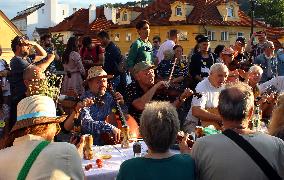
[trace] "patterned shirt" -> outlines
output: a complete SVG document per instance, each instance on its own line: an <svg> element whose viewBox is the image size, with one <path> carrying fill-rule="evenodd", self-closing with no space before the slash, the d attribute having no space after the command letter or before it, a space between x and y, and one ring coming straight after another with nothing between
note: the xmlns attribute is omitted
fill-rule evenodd
<svg viewBox="0 0 284 180"><path fill-rule="evenodd" d="M112 96L107 91L106 94L103 96L103 100L104 104L102 105L95 104L89 107L87 107L83 108L80 114L79 119L81 121L82 127L82 133L85 134L92 134L94 138L94 144L99 145L103 144L102 143L100 139L100 134L103 133L108 132L112 132L112 129L116 127L106 122L105 121L106 117L112 112L112 110L115 106L115 101L114 101ZM92 93L90 91L86 91L81 97L81 99L91 98L95 98L96 96Z"/></svg>
<svg viewBox="0 0 284 180"><path fill-rule="evenodd" d="M142 111L138 110L132 105L133 101L143 96L145 93L138 83L134 81L126 87L125 100L126 106L127 104L129 114L134 117L138 124L140 123L140 117L142 113ZM170 98L166 95L158 94L155 94L152 99L153 100L167 101Z"/></svg>

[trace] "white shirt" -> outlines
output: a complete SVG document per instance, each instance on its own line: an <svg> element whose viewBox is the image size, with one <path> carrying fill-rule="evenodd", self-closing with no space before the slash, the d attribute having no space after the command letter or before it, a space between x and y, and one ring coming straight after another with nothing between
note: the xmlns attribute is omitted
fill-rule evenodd
<svg viewBox="0 0 284 180"><path fill-rule="evenodd" d="M158 51L156 57L157 55L158 61L159 64L164 58L164 52L167 50L172 50L175 45L175 42L171 40L167 39L169 40L167 40L163 43L161 45Z"/></svg>
<svg viewBox="0 0 284 180"><path fill-rule="evenodd" d="M194 96L192 100L191 107L187 115L184 126L185 131L189 132L193 132L198 124L198 118L192 115L192 107L194 106L203 108L201 109L212 108L216 108L218 105L219 97L220 93L223 88L224 87L215 88L217 87L212 86L212 85L207 77L204 80L197 84L196 88L196 92L202 94L202 97L200 98Z"/></svg>
<svg viewBox="0 0 284 180"><path fill-rule="evenodd" d="M81 159L75 146L71 144L63 142L52 142L42 150L39 155L34 162L27 176L26 180L51 179L55 180L58 179L63 179L84 180L84 173L82 167ZM42 137L29 134L15 139L12 147L5 148L0 151L0 179L7 180L11 180L16 179L23 165L27 158L34 149L43 139Z"/></svg>
<svg viewBox="0 0 284 180"><path fill-rule="evenodd" d="M268 87L273 86L278 90L279 93L284 92L284 76L277 76L268 81L259 85L259 89L261 93L265 92L265 91Z"/></svg>

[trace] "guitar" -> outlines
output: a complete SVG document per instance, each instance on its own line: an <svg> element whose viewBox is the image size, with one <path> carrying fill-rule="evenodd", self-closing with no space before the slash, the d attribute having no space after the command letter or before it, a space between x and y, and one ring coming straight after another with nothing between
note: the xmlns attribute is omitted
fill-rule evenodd
<svg viewBox="0 0 284 180"><path fill-rule="evenodd" d="M222 130L222 124L219 123L215 121L207 120L200 119L201 123L201 126L204 127L208 127L209 125L213 125L216 129L217 130ZM207 111L213 114L219 115L219 112L217 108L206 108Z"/></svg>

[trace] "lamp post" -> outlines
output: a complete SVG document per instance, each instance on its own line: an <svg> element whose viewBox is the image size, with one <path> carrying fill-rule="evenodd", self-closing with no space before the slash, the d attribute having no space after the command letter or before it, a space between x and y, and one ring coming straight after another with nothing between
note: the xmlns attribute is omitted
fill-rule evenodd
<svg viewBox="0 0 284 180"><path fill-rule="evenodd" d="M254 32L254 16L255 8L256 0L250 0L250 3L251 7L250 5L251 11L251 33L250 35L251 37Z"/></svg>

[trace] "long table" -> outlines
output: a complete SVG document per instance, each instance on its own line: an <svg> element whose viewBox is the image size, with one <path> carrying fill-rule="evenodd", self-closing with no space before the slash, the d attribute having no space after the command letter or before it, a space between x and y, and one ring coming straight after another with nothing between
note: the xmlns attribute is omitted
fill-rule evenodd
<svg viewBox="0 0 284 180"><path fill-rule="evenodd" d="M118 173L120 166L122 162L128 159L134 158L133 149L133 142L128 149L122 149L120 144L115 145L99 146L93 146L94 158L91 160L83 160L82 162L82 166L84 170L86 178L86 179L107 180L114 180L116 177ZM96 159L100 158L100 154L105 154L113 156L109 159L107 159L103 160L103 164L102 168L98 168L96 164ZM147 149L147 147L144 142L141 142L142 146L142 155L146 153ZM85 170L85 166L91 163L92 164L92 168L87 171Z"/></svg>

